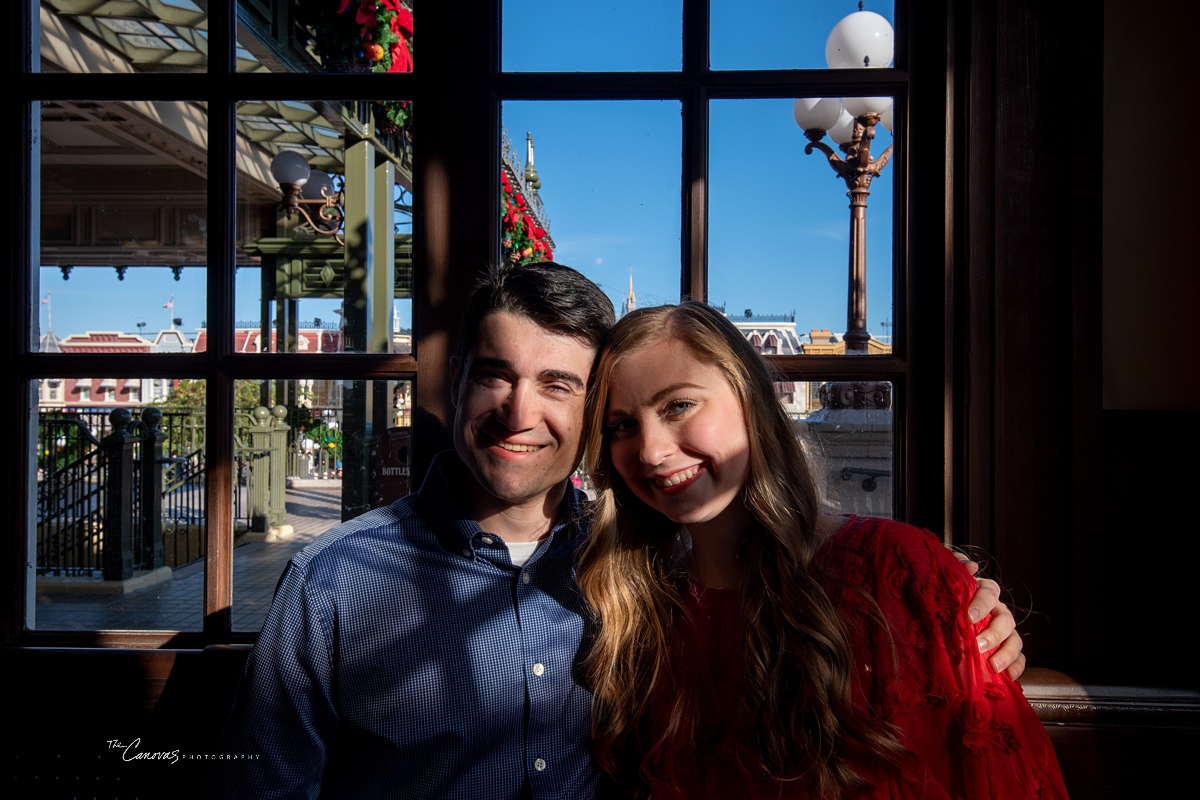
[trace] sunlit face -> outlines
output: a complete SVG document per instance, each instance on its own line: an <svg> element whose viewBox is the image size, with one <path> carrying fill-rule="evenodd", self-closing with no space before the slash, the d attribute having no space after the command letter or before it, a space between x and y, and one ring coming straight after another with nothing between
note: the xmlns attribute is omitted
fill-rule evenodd
<svg viewBox="0 0 1200 800"><path fill-rule="evenodd" d="M717 532L742 524L747 512L739 497L749 472L749 441L741 405L724 375L718 368L701 362L676 338L661 338L629 353L613 371L605 414L612 464L634 495L675 522L687 525L694 536L708 527Z"/></svg>
<svg viewBox="0 0 1200 800"><path fill-rule="evenodd" d="M577 339L552 333L526 317L497 311L482 319L476 342L463 364L454 364L453 397L455 408L454 438L456 450L494 506L516 506L543 502L551 492L560 489L580 460L583 407L587 381L595 350Z"/></svg>

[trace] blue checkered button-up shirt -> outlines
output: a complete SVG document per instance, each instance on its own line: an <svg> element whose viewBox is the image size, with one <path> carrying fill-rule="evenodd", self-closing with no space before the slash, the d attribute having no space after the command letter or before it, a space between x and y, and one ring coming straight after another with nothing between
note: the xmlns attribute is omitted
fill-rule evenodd
<svg viewBox="0 0 1200 800"><path fill-rule="evenodd" d="M453 452L439 455L419 493L335 527L295 557L283 577L240 686L235 708L223 731L218 752L235 758L215 763L214 796L291 797L581 798L593 795L598 777L589 757L590 694L577 680L583 606L574 581L573 561L581 533L579 495L572 492L548 539L522 569L513 566L504 542L468 518L460 486L473 479Z"/></svg>

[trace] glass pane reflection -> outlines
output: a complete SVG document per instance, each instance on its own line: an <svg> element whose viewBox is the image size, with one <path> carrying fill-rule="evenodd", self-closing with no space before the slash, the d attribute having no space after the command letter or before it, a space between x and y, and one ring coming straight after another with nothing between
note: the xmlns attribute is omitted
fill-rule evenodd
<svg viewBox="0 0 1200 800"><path fill-rule="evenodd" d="M886 382L798 382L777 383L777 393L795 424L821 491L822 504L832 513L893 518L894 512L892 383Z"/></svg>

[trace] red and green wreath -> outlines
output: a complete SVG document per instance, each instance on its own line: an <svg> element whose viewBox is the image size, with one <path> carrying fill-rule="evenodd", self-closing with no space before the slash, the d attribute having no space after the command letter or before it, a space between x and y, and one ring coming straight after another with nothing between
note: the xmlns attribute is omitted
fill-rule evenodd
<svg viewBox="0 0 1200 800"><path fill-rule="evenodd" d="M402 0L301 0L299 7L300 21L311 33L317 53L326 67L339 71L370 71L378 73L412 72L413 66L413 13L409 3Z"/></svg>

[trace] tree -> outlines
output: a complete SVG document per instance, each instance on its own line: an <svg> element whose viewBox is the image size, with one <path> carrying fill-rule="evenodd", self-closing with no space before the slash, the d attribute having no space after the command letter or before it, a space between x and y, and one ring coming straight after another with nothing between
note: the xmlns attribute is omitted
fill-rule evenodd
<svg viewBox="0 0 1200 800"><path fill-rule="evenodd" d="M204 380L180 379L175 385L166 399L156 405L164 412L203 411L205 400L205 384ZM236 380L235 385L235 409L251 409L261 405L260 384L251 380Z"/></svg>

